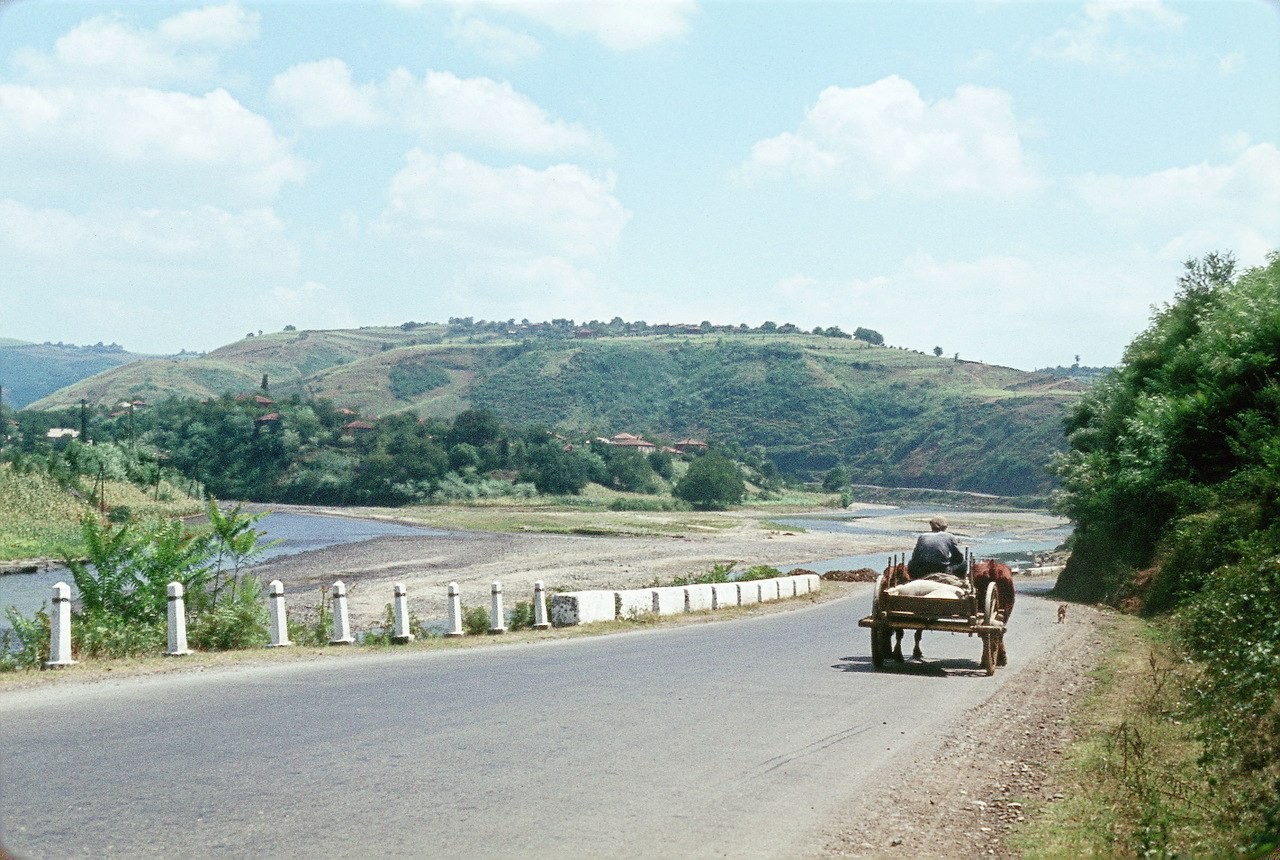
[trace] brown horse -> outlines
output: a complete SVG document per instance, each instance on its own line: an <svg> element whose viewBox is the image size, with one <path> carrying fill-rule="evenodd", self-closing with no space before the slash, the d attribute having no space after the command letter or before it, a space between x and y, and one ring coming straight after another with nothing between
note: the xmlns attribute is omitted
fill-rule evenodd
<svg viewBox="0 0 1280 860"><path fill-rule="evenodd" d="M1008 566L992 559L988 559L974 564L972 568L972 575L979 599L984 604L989 583L995 583L998 602L998 616L1007 625L1013 610L1016 595L1012 572ZM1003 636L999 636L996 658L996 666L1007 666L1007 659Z"/></svg>
<svg viewBox="0 0 1280 860"><path fill-rule="evenodd" d="M883 575L885 579L885 589L910 582L906 564L896 564L886 568ZM899 662L904 662L901 644L905 630L900 629L893 630L894 638L894 644L887 655ZM923 656L920 646L923 630L916 628L914 638L913 659L922 660Z"/></svg>

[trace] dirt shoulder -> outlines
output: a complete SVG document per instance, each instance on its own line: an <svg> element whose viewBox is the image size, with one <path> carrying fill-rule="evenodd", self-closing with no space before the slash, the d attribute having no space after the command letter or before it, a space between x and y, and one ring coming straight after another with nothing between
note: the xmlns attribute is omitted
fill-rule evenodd
<svg viewBox="0 0 1280 860"><path fill-rule="evenodd" d="M873 857L1015 857L1021 855L1006 844L1009 834L1038 810L1062 798L1062 788L1050 776L1063 752L1074 739L1069 716L1091 687L1090 672L1101 660L1106 638L1106 614L1075 603L1069 607L1066 632L1050 654L1023 669L991 699L968 714L966 726L945 738L940 747L912 760L897 762L882 777L883 790L862 799L828 835L824 853L840 856Z"/></svg>

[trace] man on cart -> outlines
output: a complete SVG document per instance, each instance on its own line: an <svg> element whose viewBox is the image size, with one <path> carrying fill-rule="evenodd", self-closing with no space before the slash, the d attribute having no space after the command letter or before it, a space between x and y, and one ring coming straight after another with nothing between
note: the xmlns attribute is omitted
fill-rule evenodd
<svg viewBox="0 0 1280 860"><path fill-rule="evenodd" d="M908 576L913 580L940 573L963 576L965 568L965 556L956 538L947 531L948 521L943 516L936 516L929 520L931 531L918 537L917 541L907 567Z"/></svg>

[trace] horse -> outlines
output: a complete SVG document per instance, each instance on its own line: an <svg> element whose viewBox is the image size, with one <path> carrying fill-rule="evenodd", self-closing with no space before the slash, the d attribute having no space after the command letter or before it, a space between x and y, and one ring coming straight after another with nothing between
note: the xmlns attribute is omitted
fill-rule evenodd
<svg viewBox="0 0 1280 860"><path fill-rule="evenodd" d="M974 563L972 570L972 576L980 602L985 604L986 595L988 584L995 582L1000 619L1007 625L1013 611L1016 593L1011 569L1006 565L991 559ZM996 666L1007 666L1007 657L1004 642L1004 636L999 636L996 658Z"/></svg>
<svg viewBox="0 0 1280 860"><path fill-rule="evenodd" d="M884 574L885 589L910 582L911 580L905 563L900 563L886 568ZM894 638L893 648L889 652L889 656L899 662L904 662L901 644L905 630L900 629L893 630ZM913 659L922 660L923 656L920 645L923 632L923 629L916 629L914 638Z"/></svg>

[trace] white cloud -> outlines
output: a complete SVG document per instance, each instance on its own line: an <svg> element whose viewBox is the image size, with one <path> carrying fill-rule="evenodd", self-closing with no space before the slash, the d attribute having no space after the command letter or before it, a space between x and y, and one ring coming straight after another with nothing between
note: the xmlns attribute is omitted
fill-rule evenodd
<svg viewBox="0 0 1280 860"><path fill-rule="evenodd" d="M1163 257L1177 259L1199 256L1210 250L1232 250L1247 264L1260 264L1268 251L1280 247L1280 149L1267 142L1244 147L1226 164L1205 163L1159 171L1145 176L1087 175L1076 180L1076 190L1087 204L1112 224L1145 236L1158 235Z"/></svg>
<svg viewBox="0 0 1280 860"><path fill-rule="evenodd" d="M231 212L207 205L191 209L127 209L78 214L55 208L38 209L11 199L0 199L0 254L25 266L48 266L51 281L66 281L64 273L75 272L78 279L85 273L164 273L160 280L140 279L139 289L169 290L191 276L214 276L229 269L254 272L259 277L289 276L298 264L298 250L284 236L284 225L270 208Z"/></svg>
<svg viewBox="0 0 1280 860"><path fill-rule="evenodd" d="M153 30L134 27L117 14L99 16L85 20L56 40L51 55L27 47L14 53L14 66L31 79L45 81L108 83L144 83L148 84L207 79L218 70L217 51L258 39L259 14L247 12L236 3L185 11L164 20Z"/></svg>
<svg viewBox="0 0 1280 860"><path fill-rule="evenodd" d="M286 237L284 225L271 209L231 212L207 206L184 209L106 209L80 214L54 208L36 208L11 199L0 199L0 270L7 274L0 284L0 303L9 319L20 321L24 331L56 340L115 340L135 349L166 352L221 343L261 324L247 310L256 292L296 281L300 250Z"/></svg>
<svg viewBox="0 0 1280 860"><path fill-rule="evenodd" d="M471 264L451 280L444 300L448 306L467 309L467 313L492 318L515 318L546 319L560 317L582 319L609 317L618 312L616 297L601 289L594 273L561 257L537 257L523 260L505 260Z"/></svg>
<svg viewBox="0 0 1280 860"><path fill-rule="evenodd" d="M990 256L969 260L940 260L924 253L905 259L894 271L846 281L825 281L800 275L781 280L774 288L771 305L803 308L811 317L801 325L837 323L848 332L860 325L880 331L888 344L929 352L941 345L945 355L1028 369L1058 360L1069 365L1077 353L1085 364L1102 365L1119 361L1118 347L1145 327L1151 305L1168 296L1179 267L1138 251L1110 257L1025 258L1014 256Z"/></svg>
<svg viewBox="0 0 1280 860"><path fill-rule="evenodd" d="M481 18L460 15L455 21L451 34L457 41L468 47L487 60L500 65L514 65L535 59L542 54L542 46L536 39L528 34L493 24Z"/></svg>
<svg viewBox="0 0 1280 860"><path fill-rule="evenodd" d="M139 87L111 87L95 90L68 86L46 87L0 84L0 146L10 155L2 172L21 174L14 181L29 181L47 177L52 182L64 182L79 167L95 168L94 179L117 191L142 187L165 188L164 196L186 189L238 201L271 199L285 183L301 181L307 165L292 152L292 143L278 136L267 119L248 110L222 88L201 96Z"/></svg>
<svg viewBox="0 0 1280 860"><path fill-rule="evenodd" d="M1122 72L1166 68L1175 62L1171 54L1137 43L1138 39L1149 39L1180 33L1187 17L1167 7L1159 0L1103 0L1085 4L1083 18L1078 18L1069 26L1060 29L1033 45L1033 54L1107 68Z"/></svg>
<svg viewBox="0 0 1280 860"><path fill-rule="evenodd" d="M1186 16L1169 8L1160 0L1097 0L1085 4L1084 10L1086 18L1093 21L1108 21L1116 19L1140 26L1148 25L1170 30L1180 30L1185 22Z"/></svg>
<svg viewBox="0 0 1280 860"><path fill-rule="evenodd" d="M272 100L292 111L305 124L321 127L346 124L369 125L396 125L412 130L428 140L450 143L476 143L504 150L548 154L575 151L607 153L609 146L601 135L576 124L556 119L509 84L484 77L460 78L449 72L428 71L420 80L402 67L392 71L381 83L355 85L348 65L333 58L294 66L277 76L269 89Z"/></svg>
<svg viewBox="0 0 1280 860"><path fill-rule="evenodd" d="M228 47L239 43L256 40L259 35L259 14L246 12L237 2L185 11L162 21L157 29L160 35L173 44L206 44L218 47Z"/></svg>
<svg viewBox="0 0 1280 860"><path fill-rule="evenodd" d="M353 83L351 70L343 60L332 58L295 65L276 76L270 86L269 95L272 101L289 109L300 122L308 126L319 127L342 125L372 125L390 121L379 105L382 97L377 87L372 85L357 86Z"/></svg>
<svg viewBox="0 0 1280 860"><path fill-rule="evenodd" d="M790 174L815 183L840 183L864 197L883 190L969 192L1000 194L1019 193L1034 189L1040 183L1025 158L1010 95L1001 90L968 85L959 87L953 98L927 102L912 83L894 75L865 86L851 88L827 87L807 112L798 130L757 142L737 175L745 180Z"/></svg>
<svg viewBox="0 0 1280 860"><path fill-rule="evenodd" d="M343 297L328 287L315 281L307 281L298 287L278 286L261 295L251 302L252 313L245 315L264 328L277 329L287 325L293 325L300 329L355 328L360 324L351 307Z"/></svg>
<svg viewBox="0 0 1280 860"><path fill-rule="evenodd" d="M596 40L613 50L630 51L681 38L687 34L697 7L695 0L451 0L465 16L478 9L526 19L547 27L562 36L585 36ZM408 8L424 6L430 0L392 0L397 5Z"/></svg>
<svg viewBox="0 0 1280 860"><path fill-rule="evenodd" d="M457 154L437 156L416 149L407 154L405 167L391 179L388 207L379 226L387 232L463 250L520 257L543 256L586 257L612 248L631 215L613 195L615 177L611 172L593 174L575 165L559 164L538 171L522 165L500 168L484 165Z"/></svg>
<svg viewBox="0 0 1280 860"><path fill-rule="evenodd" d="M1219 64L1218 69L1220 74L1224 76L1233 74L1245 67L1247 61L1244 52L1232 52L1222 56L1219 60Z"/></svg>

